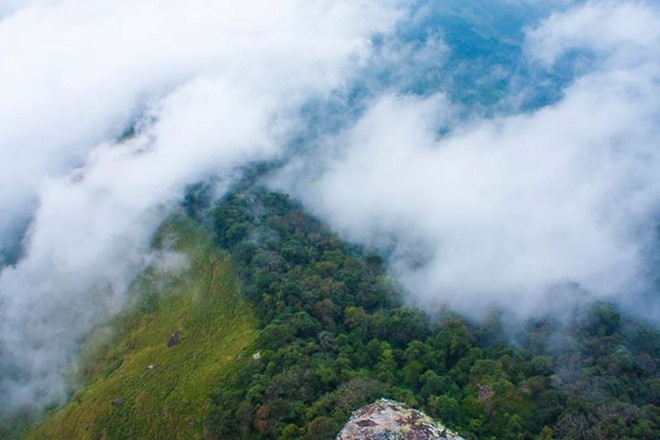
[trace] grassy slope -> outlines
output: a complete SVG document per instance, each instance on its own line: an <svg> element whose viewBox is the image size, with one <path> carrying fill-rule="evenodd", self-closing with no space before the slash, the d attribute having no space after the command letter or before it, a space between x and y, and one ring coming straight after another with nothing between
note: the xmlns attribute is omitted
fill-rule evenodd
<svg viewBox="0 0 660 440"><path fill-rule="evenodd" d="M228 258L214 251L210 237L187 221L171 221L157 239L188 255L190 267L175 275L164 276L155 270L147 271L136 283L131 292L132 298L138 298L132 312L125 313L104 329L98 329L83 353L82 367L86 384L75 394L67 405L53 413L26 435L27 439L175 439L202 438L202 422L210 404L209 391L215 389L235 363L235 359L251 344L257 334L255 318L248 303L239 295L238 281ZM181 332L181 343L167 348L168 338L176 329ZM110 402L118 397L125 402L116 406ZM102 336L110 328L113 336Z"/></svg>

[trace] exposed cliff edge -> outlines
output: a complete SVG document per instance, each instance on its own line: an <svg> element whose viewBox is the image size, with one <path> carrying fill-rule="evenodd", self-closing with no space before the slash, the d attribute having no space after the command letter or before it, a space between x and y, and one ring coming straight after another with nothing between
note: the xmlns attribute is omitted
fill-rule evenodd
<svg viewBox="0 0 660 440"><path fill-rule="evenodd" d="M405 404L385 399L380 399L374 403L356 410L338 435L336 440L464 440L464 439L421 412L416 410Z"/></svg>

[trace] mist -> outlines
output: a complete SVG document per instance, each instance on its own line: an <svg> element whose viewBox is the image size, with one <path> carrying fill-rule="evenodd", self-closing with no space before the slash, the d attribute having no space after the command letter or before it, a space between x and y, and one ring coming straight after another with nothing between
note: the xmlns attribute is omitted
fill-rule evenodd
<svg viewBox="0 0 660 440"><path fill-rule="evenodd" d="M2 352L1 407L43 406L62 401L69 391L65 376L85 335L97 324L122 309L128 285L150 260L149 242L157 228L178 204L187 185L211 176L220 183L219 196L247 163L278 158L299 123L298 109L307 99L320 99L343 84L368 52L370 35L390 29L398 12L395 8L368 2L284 1L275 6L263 1L234 2L88 1L32 1L8 14L0 21L0 104L2 140L0 156L1 255L19 246L18 261L0 273L0 348Z"/></svg>
<svg viewBox="0 0 660 440"><path fill-rule="evenodd" d="M446 305L476 318L496 307L524 316L539 314L550 292L574 282L597 298L615 301L658 324L660 313L653 261L657 261L660 192L660 9L651 2L476 2L472 5L364 1L266 1L221 2L32 0L0 6L0 208L0 261L6 261L0 275L0 407L42 407L63 401L71 387L65 377L87 332L126 306L126 290L136 275L155 259L148 245L160 224L177 207L188 185L212 178L219 198L249 164L265 162L284 164L263 180L271 188L291 193L344 238L384 253L410 302L430 308ZM475 42L462 43L448 17L458 17L457 24L481 17L473 27L461 27Z"/></svg>
<svg viewBox="0 0 660 440"><path fill-rule="evenodd" d="M523 317L543 313L548 293L575 282L598 298L623 303L656 322L659 316L657 289L652 283L651 255L657 252L660 186L660 90L658 81L660 70L659 10L636 3L605 3L582 5L550 16L537 27L526 29L523 50L526 64L551 70L561 63L573 63L576 73L555 102L530 111L509 112L491 117L461 117L462 108L443 91L424 96L389 92L374 97L359 120L338 135L320 139L314 163L309 156L293 162L276 178L274 186L292 191L345 237L388 253L394 272L416 303L429 307L444 304L476 318L495 308L512 311Z"/></svg>

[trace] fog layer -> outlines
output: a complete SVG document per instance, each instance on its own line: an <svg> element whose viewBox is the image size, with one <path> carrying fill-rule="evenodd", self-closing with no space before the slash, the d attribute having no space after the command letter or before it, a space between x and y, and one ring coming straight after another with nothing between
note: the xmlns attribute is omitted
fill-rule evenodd
<svg viewBox="0 0 660 440"><path fill-rule="evenodd" d="M0 146L0 255L6 256L19 247L23 257L0 273L0 347L3 364L0 369L0 407L49 404L65 398L67 387L64 378L82 338L96 324L121 309L128 284L150 258L147 246L154 232L182 196L185 186L212 175L226 188L240 167L253 161L277 158L300 122L298 107L310 99L321 99L347 81L369 51L371 35L390 29L398 11L380 2L350 1L211 1L107 1L34 1L5 14L0 25L0 130L3 134Z"/></svg>
<svg viewBox="0 0 660 440"><path fill-rule="evenodd" d="M651 319L658 320L657 285L651 284L658 267L649 267L650 256L656 253L660 202L660 15L658 8L638 3L596 2L561 10L526 31L522 46L527 69L563 69L577 73L563 89L557 102L528 112L510 112L498 117L463 117L464 109L442 92L427 94L384 93L373 97L362 116L342 133L319 140L315 156L293 161L274 183L296 194L347 238L388 252L395 271L414 301L427 305L445 304L473 316L481 316L494 306L526 315L544 313L540 306L551 289L577 282L597 297L626 303ZM525 89L508 101L524 100Z"/></svg>
<svg viewBox="0 0 660 440"><path fill-rule="evenodd" d="M126 288L140 270L159 257L148 249L153 233L183 198L186 186L212 177L220 196L249 164L275 161L282 166L266 180L274 188L290 192L347 239L383 251L411 301L431 308L443 303L478 318L491 307L507 308L523 316L537 313L549 291L567 283L578 283L596 297L622 302L658 322L656 272L658 210L660 203L660 9L652 2L503 1L433 2L290 0L279 1L34 0L0 5L0 200L0 408L39 407L61 401L69 389L65 376L87 331L124 307Z"/></svg>

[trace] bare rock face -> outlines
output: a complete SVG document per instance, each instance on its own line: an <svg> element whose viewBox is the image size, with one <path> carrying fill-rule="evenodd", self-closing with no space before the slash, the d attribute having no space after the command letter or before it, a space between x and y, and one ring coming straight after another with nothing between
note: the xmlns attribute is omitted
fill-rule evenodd
<svg viewBox="0 0 660 440"><path fill-rule="evenodd" d="M465 440L429 417L405 404L385 399L381 399L376 402L356 410L335 440Z"/></svg>

